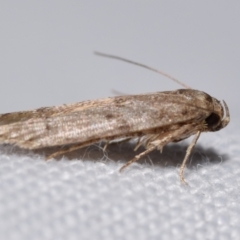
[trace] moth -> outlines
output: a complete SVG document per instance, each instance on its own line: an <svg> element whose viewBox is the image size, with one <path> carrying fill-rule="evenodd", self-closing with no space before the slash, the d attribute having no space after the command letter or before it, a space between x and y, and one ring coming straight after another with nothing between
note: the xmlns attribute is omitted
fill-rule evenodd
<svg viewBox="0 0 240 240"><path fill-rule="evenodd" d="M29 111L16 112L3 114L0 115L0 144L13 144L25 149L37 149L49 147L60 146L65 147L49 156L48 159L53 158L57 156L104 140L107 144L114 140L123 139L137 139L136 149L140 146L144 146L145 150L126 163L120 170L121 171L134 162L156 149L161 151L165 145L171 142L177 142L194 135L194 137L187 149L185 157L181 165L179 174L181 182L185 183L183 172L190 154L199 137L202 132L215 132L227 126L230 120L229 110L227 104L223 101L222 103L204 92L196 90L190 89L185 85L177 81L186 88L172 91L159 92L135 95L125 95L58 106L41 108ZM149 69L160 73L170 78L176 82L177 80L166 74L150 67L117 56L100 53L96 54L129 62Z"/></svg>

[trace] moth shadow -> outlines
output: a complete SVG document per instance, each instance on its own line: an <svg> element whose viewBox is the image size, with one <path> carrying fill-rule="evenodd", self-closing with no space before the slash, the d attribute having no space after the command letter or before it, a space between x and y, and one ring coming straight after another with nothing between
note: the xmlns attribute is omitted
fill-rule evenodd
<svg viewBox="0 0 240 240"><path fill-rule="evenodd" d="M109 161L120 162L124 164L142 152L145 151L145 147L141 147L136 151L134 151L135 143L133 142L122 142L118 143L113 143L107 146L106 151L103 151L104 143L100 143L71 152L63 155L70 160L76 159L96 161ZM172 143L165 146L162 152L155 150L140 159L137 163L144 164L149 164L154 166L167 167L165 166L174 167L180 166L185 156L188 145L187 143ZM207 148L198 144L194 149L188 160L187 167L192 168L198 165L207 164L215 164L226 161L228 158L227 154L223 155L218 153L217 149L211 148ZM45 154L48 155L58 150L59 149L45 149ZM63 157L58 155L57 159L61 159Z"/></svg>
<svg viewBox="0 0 240 240"><path fill-rule="evenodd" d="M118 143L113 143L108 145L104 152L104 143L100 143L92 145L70 152L55 157L55 159L60 160L63 156L70 160L77 160L75 159L83 160L98 161L107 162L109 161L120 162L124 164L135 157L137 155L145 151L145 147L141 147L136 151L134 151L135 143L131 142L122 142ZM137 163L156 166L165 167L175 167L180 166L185 156L187 147L188 147L187 143L172 143L165 146L164 147L162 152L155 150L140 159ZM213 148L207 148L198 144L197 144L189 158L187 165L188 168L193 168L198 165L215 164L227 161L230 157L226 154L219 154L217 150ZM33 154L37 154L42 155L46 157L54 153L63 150L59 147L49 148L40 149L31 151L29 150L22 149L18 147L9 145L2 145L0 148L1 152L5 152L9 155L13 154L22 155L26 155L30 156Z"/></svg>
<svg viewBox="0 0 240 240"><path fill-rule="evenodd" d="M189 145L186 143L172 143L165 146L164 147L162 152L155 150L145 156L138 161L138 163L145 164L162 167L177 167L181 165L185 156L187 149ZM219 154L217 149L211 148L207 148L198 144L194 149L187 162L187 167L191 169L197 166L197 165L216 164L227 161L230 157L226 154ZM108 147L108 158L114 161L120 161L124 164L135 157L137 155L145 151L145 147L141 147L136 151L134 151L135 144L129 143L122 143L118 144L113 144Z"/></svg>

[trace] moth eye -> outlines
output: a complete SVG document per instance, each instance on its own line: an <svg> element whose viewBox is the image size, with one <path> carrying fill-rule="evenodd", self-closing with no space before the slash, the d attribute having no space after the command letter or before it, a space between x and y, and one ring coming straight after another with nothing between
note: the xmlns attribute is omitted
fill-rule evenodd
<svg viewBox="0 0 240 240"><path fill-rule="evenodd" d="M220 118L217 114L213 113L205 119L205 120L207 124L209 128L210 126L210 128L215 126L218 125L219 121L220 123Z"/></svg>

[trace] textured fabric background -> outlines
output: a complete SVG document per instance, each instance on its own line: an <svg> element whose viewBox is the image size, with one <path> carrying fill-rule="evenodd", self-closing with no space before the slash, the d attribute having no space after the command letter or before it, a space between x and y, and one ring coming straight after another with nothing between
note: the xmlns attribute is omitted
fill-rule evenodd
<svg viewBox="0 0 240 240"><path fill-rule="evenodd" d="M78 239L218 239L239 239L240 233L240 190L240 182L239 135L235 134L235 129L232 123L227 129L221 132L204 134L198 144L191 158L191 163L184 173L189 186L180 185L177 164L181 163L186 145L182 144L172 145L165 148L162 155L157 151L149 155L143 162L131 165L124 173L120 174L118 170L127 159L135 154L132 150L131 144L125 144L110 146L104 157L102 150L97 147L88 148L83 151L78 151L71 156L58 160L45 161L42 153L34 153L22 151L11 147L1 146L0 165L0 239L67 239L71 240ZM74 154L82 155L83 160L74 158ZM96 162L97 158L102 160Z"/></svg>

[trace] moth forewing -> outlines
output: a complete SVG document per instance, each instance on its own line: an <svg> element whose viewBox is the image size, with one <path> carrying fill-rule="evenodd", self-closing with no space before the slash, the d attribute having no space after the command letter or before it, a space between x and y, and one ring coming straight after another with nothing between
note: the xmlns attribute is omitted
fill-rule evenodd
<svg viewBox="0 0 240 240"><path fill-rule="evenodd" d="M18 113L13 113L0 115L0 123L4 123L0 128L0 142L15 144L24 148L33 149L79 143L84 143L90 141L94 141L114 139L121 137L142 137L151 134L156 134L161 135L177 130L181 127L187 125L191 125L191 129L180 135L173 140L185 138L197 132L201 128L206 127L201 123L210 116L213 111L213 105L209 96L203 92L192 90L181 89L176 91L164 92L125 96L103 99L98 101L89 101L57 107L53 107L50 113L48 108L43 108L32 111L32 116L29 111ZM11 124L4 124L6 120L10 118L12 114L13 118ZM201 100L205 95L205 101ZM71 112L65 110L71 108Z"/></svg>
<svg viewBox="0 0 240 240"><path fill-rule="evenodd" d="M216 131L226 126L230 120L229 112L225 101L223 106L218 100L201 91L190 89L180 89L175 91L160 92L137 95L128 95L59 106L49 107L29 111L10 113L0 115L0 143L9 144L13 144L25 149L35 149L58 146L63 146L65 148L47 157L51 158L103 140L108 143L114 140L125 138L127 139L138 138L137 147L142 145L147 149L125 164L120 170L122 170L129 165L155 149L161 150L167 143L180 141L194 134L195 137L187 150L186 155L180 168L180 179L184 183L183 171L189 156L201 132ZM224 108L226 116L224 118Z"/></svg>

